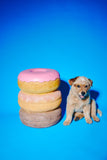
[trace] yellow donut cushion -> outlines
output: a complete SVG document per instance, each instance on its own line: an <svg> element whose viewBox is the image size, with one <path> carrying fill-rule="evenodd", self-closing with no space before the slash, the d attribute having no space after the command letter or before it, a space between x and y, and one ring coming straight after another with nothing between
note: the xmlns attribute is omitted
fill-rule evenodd
<svg viewBox="0 0 107 160"><path fill-rule="evenodd" d="M19 106L23 109L29 112L44 112L53 110L59 107L61 103L62 100L61 95L61 91L58 90L53 92L42 94L34 94L26 93L22 91L19 92L18 99Z"/></svg>
<svg viewBox="0 0 107 160"><path fill-rule="evenodd" d="M21 72L20 73L18 76L18 84L19 88L25 92L30 93L39 94L44 93L51 92L55 90L59 87L60 83L60 76L58 72L56 70L52 69L39 68L36 68L32 69L28 69Z"/></svg>
<svg viewBox="0 0 107 160"><path fill-rule="evenodd" d="M19 88L25 92L30 93L35 93L33 94L37 93L35 94L47 93L55 90L59 87L60 83L60 79L57 79L52 81L38 82L27 82L18 80L18 84Z"/></svg>

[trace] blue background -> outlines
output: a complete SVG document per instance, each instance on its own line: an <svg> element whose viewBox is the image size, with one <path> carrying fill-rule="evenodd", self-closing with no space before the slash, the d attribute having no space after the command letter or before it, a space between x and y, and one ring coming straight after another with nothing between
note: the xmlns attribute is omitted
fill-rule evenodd
<svg viewBox="0 0 107 160"><path fill-rule="evenodd" d="M0 95L1 99L0 112L0 160L20 160L24 159L28 160L39 159L37 160L50 159L63 160L67 159L98 160L107 160L107 96L106 92L107 88L106 81L107 83L107 71L106 73L107 65L107 4L106 0L64 0L54 0L50 1L36 0L35 1L31 0L18 0L14 1L10 0L0 1L0 67L1 68L0 72L1 90ZM18 95L19 89L17 83L17 76L21 71L30 68L51 68L59 71L61 79L61 88L63 100L61 105L63 112L63 116L60 122L56 125L52 127L43 129L37 129L24 126L19 119L19 112L20 108L18 104ZM68 79L81 75L85 76L93 80L92 95L96 100L99 107L103 112L103 115L99 123L94 122L90 125L86 123L84 119L75 123L74 120L70 126L63 126L63 122L65 119L65 110L66 98L69 90Z"/></svg>

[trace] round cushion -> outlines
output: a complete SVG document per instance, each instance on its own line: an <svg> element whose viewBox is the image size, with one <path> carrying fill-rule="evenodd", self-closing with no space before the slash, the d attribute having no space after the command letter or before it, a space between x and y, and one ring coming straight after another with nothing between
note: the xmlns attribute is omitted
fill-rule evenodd
<svg viewBox="0 0 107 160"><path fill-rule="evenodd" d="M28 69L21 72L18 76L18 84L19 88L25 92L30 93L45 93L50 92L55 90L59 87L60 83L60 78L59 74L56 70L50 69L40 68L37 68L33 69Z"/></svg>
<svg viewBox="0 0 107 160"><path fill-rule="evenodd" d="M61 103L62 99L61 95L61 91L58 90L53 92L42 94L35 94L25 93L22 91L19 92L18 98L18 102L20 107L27 111L36 112L44 112L48 111L53 110L59 107Z"/></svg>
<svg viewBox="0 0 107 160"><path fill-rule="evenodd" d="M52 111L40 113L27 112L25 111L26 110L20 109L19 115L20 113L20 118L22 123L27 126L37 128L44 128L49 127L56 124L61 118L61 109L60 107Z"/></svg>

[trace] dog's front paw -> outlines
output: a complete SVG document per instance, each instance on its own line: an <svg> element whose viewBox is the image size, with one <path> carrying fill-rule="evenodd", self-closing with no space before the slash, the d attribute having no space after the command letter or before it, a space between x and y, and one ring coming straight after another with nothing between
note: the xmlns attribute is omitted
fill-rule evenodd
<svg viewBox="0 0 107 160"><path fill-rule="evenodd" d="M66 120L65 120L63 124L63 125L68 126L66 125L70 125L70 121Z"/></svg>
<svg viewBox="0 0 107 160"><path fill-rule="evenodd" d="M92 122L92 120L90 119L86 119L86 122L89 124L93 123Z"/></svg>

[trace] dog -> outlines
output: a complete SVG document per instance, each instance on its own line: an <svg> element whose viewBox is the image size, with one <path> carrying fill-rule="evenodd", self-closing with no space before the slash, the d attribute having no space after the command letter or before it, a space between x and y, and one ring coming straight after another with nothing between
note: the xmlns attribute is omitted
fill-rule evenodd
<svg viewBox="0 0 107 160"><path fill-rule="evenodd" d="M78 120L84 117L87 123L89 124L93 123L92 122L91 116L92 117L94 121L100 121L100 120L96 115L97 111L101 117L102 116L102 112L98 109L97 109L95 100L93 99L91 99L89 90L91 87L93 83L93 81L92 80L82 76L79 76L75 78L69 80L69 84L72 86L70 90L69 94L67 98L66 115L66 119L63 124L65 125L69 125L72 121L74 115L74 120Z"/></svg>

